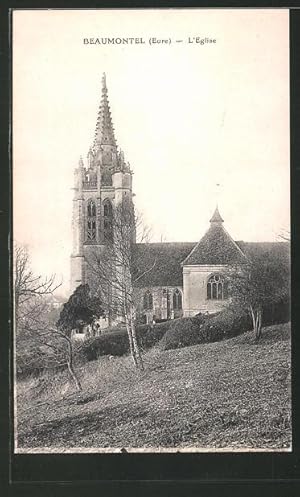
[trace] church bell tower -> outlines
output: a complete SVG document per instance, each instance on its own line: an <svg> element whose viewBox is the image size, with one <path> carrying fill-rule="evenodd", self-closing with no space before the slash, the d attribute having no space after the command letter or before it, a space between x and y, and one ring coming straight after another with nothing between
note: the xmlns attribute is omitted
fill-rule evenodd
<svg viewBox="0 0 300 497"><path fill-rule="evenodd" d="M71 257L71 293L79 285L88 282L87 259L92 250L99 250L113 239L113 209L126 198L132 203L132 173L129 163L125 161L124 153L117 147L108 98L105 72L102 78L102 93L96 125L94 140L89 150L85 163L81 156L78 166L75 170L72 225L73 237L73 249Z"/></svg>

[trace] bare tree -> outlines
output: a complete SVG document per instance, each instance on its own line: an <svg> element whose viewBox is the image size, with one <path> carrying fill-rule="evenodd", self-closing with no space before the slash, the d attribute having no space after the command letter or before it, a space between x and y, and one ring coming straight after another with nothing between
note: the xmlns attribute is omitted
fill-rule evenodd
<svg viewBox="0 0 300 497"><path fill-rule="evenodd" d="M42 313L45 308L46 304L44 297L51 295L62 283L57 284L55 281L55 276L45 277L34 275L34 274L30 266L30 260L28 250L26 246L15 243L14 248L13 273L14 277L14 303L15 325L17 331L26 323L32 318L35 319Z"/></svg>
<svg viewBox="0 0 300 497"><path fill-rule="evenodd" d="M30 259L28 249L24 245L15 244L14 251L14 311L15 317L17 369L28 368L32 370L36 369L42 369L53 368L61 366L67 366L71 377L76 386L77 390L81 390L81 384L75 372L73 364L73 358L74 354L72 341L70 336L51 324L48 317L49 313L49 303L47 298L62 284L55 282L55 276L47 277L35 276L30 266Z"/></svg>
<svg viewBox="0 0 300 497"><path fill-rule="evenodd" d="M229 290L231 297L231 303L234 308L236 306L249 313L251 317L256 340L260 339L262 332L262 317L263 309L270 305L276 305L283 301L288 299L290 282L289 273L289 259L286 253L277 251L261 254L257 254L242 265L231 267L228 271Z"/></svg>
<svg viewBox="0 0 300 497"><path fill-rule="evenodd" d="M95 290L106 308L106 313L109 317L109 322L116 321L121 321L125 322L129 343L130 351L135 367L141 370L145 369L136 333L137 303L137 294L134 287L138 280L154 268L156 261L145 261L141 250L137 250L137 246L135 242L137 231L144 244L149 238L149 229L142 228L142 223L137 221L132 203L124 201L114 208L112 224L113 228L112 237L100 251L94 251L88 259L88 267L95 284Z"/></svg>
<svg viewBox="0 0 300 497"><path fill-rule="evenodd" d="M46 318L42 319L41 317L34 323L32 319L29 327L25 327L17 338L17 359L18 365L21 369L25 367L33 371L35 368L43 370L50 369L54 370L58 368L67 366L71 379L78 391L82 391L82 386L74 367L74 354L75 350L81 348L77 344L72 342L71 336L58 329L57 327L51 326ZM28 352L28 346L30 349Z"/></svg>
<svg viewBox="0 0 300 497"><path fill-rule="evenodd" d="M290 242L290 231L286 229L282 229L279 235L278 236L280 239L286 242Z"/></svg>

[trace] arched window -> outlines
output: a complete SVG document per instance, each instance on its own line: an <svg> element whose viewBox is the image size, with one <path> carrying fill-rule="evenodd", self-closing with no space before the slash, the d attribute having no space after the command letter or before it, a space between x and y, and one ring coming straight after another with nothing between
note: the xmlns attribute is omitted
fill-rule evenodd
<svg viewBox="0 0 300 497"><path fill-rule="evenodd" d="M223 300L227 298L228 296L228 292L227 283L222 275L218 274L215 274L209 277L207 284L207 299L218 300Z"/></svg>
<svg viewBox="0 0 300 497"><path fill-rule="evenodd" d="M87 239L92 241L96 240L96 206L94 201L93 200L89 200L87 204Z"/></svg>
<svg viewBox="0 0 300 497"><path fill-rule="evenodd" d="M182 296L180 290L176 288L173 294L173 309L176 310L181 310L182 308Z"/></svg>
<svg viewBox="0 0 300 497"><path fill-rule="evenodd" d="M153 308L153 299L152 294L149 290L147 291L146 291L144 295L144 299L143 304L144 310L152 310Z"/></svg>
<svg viewBox="0 0 300 497"><path fill-rule="evenodd" d="M96 215L96 208L95 204L93 200L91 200L88 202L87 209L88 217L95 217Z"/></svg>
<svg viewBox="0 0 300 497"><path fill-rule="evenodd" d="M109 199L105 199L103 206L103 220L104 240L107 242L111 242L113 239L113 212L112 205Z"/></svg>

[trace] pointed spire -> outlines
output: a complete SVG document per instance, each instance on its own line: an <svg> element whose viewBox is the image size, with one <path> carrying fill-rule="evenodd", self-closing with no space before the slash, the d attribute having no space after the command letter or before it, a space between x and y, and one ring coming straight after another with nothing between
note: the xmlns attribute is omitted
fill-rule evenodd
<svg viewBox="0 0 300 497"><path fill-rule="evenodd" d="M79 162L79 166L80 168L84 168L84 164L82 156L80 156Z"/></svg>
<svg viewBox="0 0 300 497"><path fill-rule="evenodd" d="M102 88L107 90L106 81L106 76L105 72L103 72L102 81Z"/></svg>
<svg viewBox="0 0 300 497"><path fill-rule="evenodd" d="M96 124L94 146L97 148L101 145L109 145L116 146L114 131L109 104L108 98L108 94L106 82L106 76L103 72L102 81L102 95L98 113L98 115Z"/></svg>
<svg viewBox="0 0 300 497"><path fill-rule="evenodd" d="M93 164L94 154L93 156L93 151L92 147L90 147L87 155L87 159L88 167L91 167Z"/></svg>
<svg viewBox="0 0 300 497"><path fill-rule="evenodd" d="M223 223L224 221L221 216L219 212L218 205L217 205L213 215L211 219L210 218L210 223L214 223L219 224Z"/></svg>
<svg viewBox="0 0 300 497"><path fill-rule="evenodd" d="M125 161L124 157L124 153L122 149L120 149L119 152L119 160L122 165L124 165Z"/></svg>

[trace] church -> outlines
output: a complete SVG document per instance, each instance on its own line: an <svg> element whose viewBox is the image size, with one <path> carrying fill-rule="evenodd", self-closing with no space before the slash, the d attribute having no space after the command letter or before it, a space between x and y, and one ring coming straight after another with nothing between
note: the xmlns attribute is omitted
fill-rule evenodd
<svg viewBox="0 0 300 497"><path fill-rule="evenodd" d="M282 249L282 244L269 242L261 243L234 241L226 230L218 206L208 220L208 230L198 242L158 243L134 243L134 250L144 262L151 260L155 261L152 269L139 278L135 285L135 290L137 297L137 310L140 321L149 323L186 316L193 316L198 313L213 313L225 306L229 298L226 279L224 275L228 266L241 264L258 252L266 252ZM71 291L81 284L90 282L87 261L92 251L99 250L114 239L113 210L125 199L133 204L132 171L121 150L117 147L108 98L105 73L102 79L102 94L93 143L88 152L86 165L81 157L75 173L72 228L73 232L73 251L71 257Z"/></svg>

